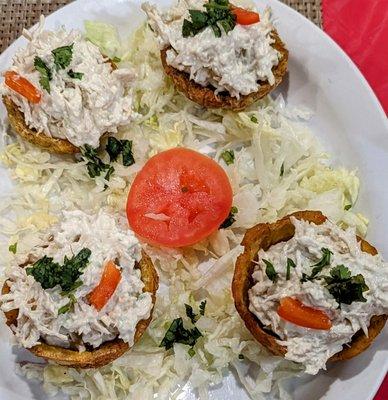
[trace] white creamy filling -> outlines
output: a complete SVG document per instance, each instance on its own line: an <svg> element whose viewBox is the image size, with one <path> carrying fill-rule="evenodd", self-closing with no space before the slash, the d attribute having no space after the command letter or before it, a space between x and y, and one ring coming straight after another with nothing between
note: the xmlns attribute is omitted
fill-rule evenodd
<svg viewBox="0 0 388 400"><path fill-rule="evenodd" d="M155 6L145 3L141 6L148 16L148 23L156 34L161 48L172 47L167 53L167 63L173 67L190 75L190 79L203 86L211 85L216 89L216 93L227 91L232 96L238 98L242 95L247 95L260 89L260 82L268 81L270 84L274 84L274 76L271 69L279 63L279 53L270 45L274 42L269 33L274 29L270 21L269 9L260 15L260 23L245 26L236 24L235 28L226 34L223 32L220 38L215 36L212 29L208 27L195 36L184 38L182 34L182 26L184 18L191 19L187 10L194 9L204 10L203 4L208 1L184 0L179 0L177 5L164 14ZM240 1L233 1L232 4L246 6Z"/></svg>
<svg viewBox="0 0 388 400"><path fill-rule="evenodd" d="M147 292L143 293L143 284L140 271L135 268L135 263L141 259L141 249L140 244L134 235L126 226L126 219L122 217L116 218L102 210L96 215L89 215L79 211L65 212L61 224L49 234L44 244L46 247L38 246L32 249L28 256L21 256L20 263L25 262L26 258L33 262L45 256L53 257L54 261L62 264L65 256L70 258L84 248L91 249L90 261L80 278L84 284L73 293L77 301L73 311L58 315L58 310L69 302L69 298L61 294L62 289L58 286L43 291L41 284L36 281L33 276L28 276L25 269L15 265L12 271L7 277L11 291L8 295L0 296L1 309L5 311L20 309L16 327L12 327L16 337L22 346L29 348L39 343L42 338L49 344L67 347L70 341L76 342L81 351L85 343L97 347L104 342L119 337L132 346L137 323L149 317L152 307L152 295ZM121 279L114 293L105 306L98 312L85 298L99 284L105 265L110 259L119 263L121 270Z"/></svg>
<svg viewBox="0 0 388 400"><path fill-rule="evenodd" d="M55 31L43 31L43 18L38 29L31 33L24 30L24 34L29 41L26 47L16 52L11 70L16 72L32 83L42 94L41 101L37 104L33 104L4 84L0 84L0 94L10 96L24 114L26 124L30 127L51 137L66 139L77 147L87 144L93 147L98 147L101 136L107 132L116 133L119 126L129 124L136 115L132 109L133 99L130 87L135 78L134 71L125 68L113 71L108 59L103 56L97 46L84 39L81 33L76 30L66 31L62 29ZM51 51L59 47L71 45L73 44L72 60L69 66L64 69L56 70L54 63L54 58ZM50 94L39 83L40 75L34 66L34 60L37 55L52 69L53 76L50 82ZM67 75L70 70L84 74L81 79L72 78Z"/></svg>
<svg viewBox="0 0 388 400"><path fill-rule="evenodd" d="M379 255L373 256L361 251L354 229L343 230L334 224L328 221L321 225L317 225L292 218L295 229L295 235L291 240L271 246L267 251L261 250L258 255L259 261L253 274L255 285L249 290L250 309L264 325L268 327L282 339L278 342L287 347L286 358L304 364L308 374L315 374L325 367L327 360L342 349L343 345L350 342L353 335L361 329L366 333L371 317L388 313L388 266ZM369 289L364 295L368 302L354 302L350 305L342 304L338 309L338 303L325 287L322 280L309 281L302 284L300 280L303 272L311 276L311 266L322 258L322 248L326 248L333 252L330 265L322 269L322 275L328 276L331 269L338 265L345 265L353 275L362 274ZM327 331L299 327L280 318L277 311L281 299L289 296L298 299L304 304L324 311L332 321L332 328ZM266 276L263 259L270 261L279 275L279 280L275 284ZM296 268L291 270L290 280L286 281L286 272L287 258L291 258L296 263Z"/></svg>

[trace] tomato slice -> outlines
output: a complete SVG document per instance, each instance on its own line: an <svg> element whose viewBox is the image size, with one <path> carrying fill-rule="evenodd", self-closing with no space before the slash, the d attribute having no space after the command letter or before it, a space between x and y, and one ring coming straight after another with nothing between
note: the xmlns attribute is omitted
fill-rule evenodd
<svg viewBox="0 0 388 400"><path fill-rule="evenodd" d="M150 159L136 177L130 190L127 203L127 215L129 223L134 232L149 243L170 247L180 247L195 244L216 231L229 214L232 204L233 195L231 186L225 171L212 159L195 151L183 148L175 148L158 154ZM153 218L158 215L162 218Z"/></svg>
<svg viewBox="0 0 388 400"><path fill-rule="evenodd" d="M99 284L93 290L87 297L90 303L99 311L102 309L109 300L115 291L121 279L121 273L120 271L113 261L109 261L105 266L103 274Z"/></svg>
<svg viewBox="0 0 388 400"><path fill-rule="evenodd" d="M258 13L238 7L233 6L231 10L232 14L234 14L235 15L237 24L244 25L249 25L254 24L260 22L260 16Z"/></svg>
<svg viewBox="0 0 388 400"><path fill-rule="evenodd" d="M41 98L41 93L33 84L23 77L14 71L6 71L5 74L5 84L14 91L26 98L29 101L36 104L40 102Z"/></svg>
<svg viewBox="0 0 388 400"><path fill-rule="evenodd" d="M277 311L278 315L285 320L294 324L300 326L312 329L327 330L331 328L332 324L328 316L322 311L305 305L297 299L286 297L280 301L280 305Z"/></svg>

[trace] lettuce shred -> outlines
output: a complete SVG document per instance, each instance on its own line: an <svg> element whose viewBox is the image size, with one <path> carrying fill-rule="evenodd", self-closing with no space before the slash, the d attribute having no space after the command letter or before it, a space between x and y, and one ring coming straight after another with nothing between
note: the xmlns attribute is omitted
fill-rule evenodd
<svg viewBox="0 0 388 400"><path fill-rule="evenodd" d="M206 110L191 102L176 91L162 69L158 46L149 28L145 25L138 29L126 43L119 43L115 28L102 23L86 22L86 35L108 56L120 53L122 66L129 64L137 70L138 78L134 91L136 110L141 116L134 124L119 130L118 137L132 140L136 163L128 169L115 163L115 172L108 183L103 177L89 179L84 162L69 156L56 156L11 136L5 135L6 143L1 158L15 184L12 195L3 197L0 207L0 230L7 237L2 254L6 254L5 264L16 256L7 251L9 244L18 242L18 252L28 251L46 228L55 223L63 209L97 210L106 205L118 212L124 212L126 195L135 175L152 154L177 146L184 146L207 154L219 162L229 176L234 192L234 204L238 209L233 226L218 231L202 242L190 248L180 249L167 249L145 246L157 267L162 282L150 328L134 349L108 366L95 370L76 370L52 364L40 365L27 363L19 369L28 378L42 380L48 393L54 394L61 390L72 399L153 399L157 392L159 399L175 398L189 387L196 390L201 399L207 399L208 388L221 382L226 372L231 369L252 399L265 399L270 393L274 398L289 399L285 386L288 379L303 372L298 365L271 355L251 337L236 312L230 292L234 263L241 250L240 242L246 229L257 223L272 221L296 210L311 209L321 210L338 224L356 226L360 235L365 235L368 221L355 210L360 182L354 171L332 167L326 155L304 121L309 115L305 109L291 110L286 107L283 98L266 98L240 113ZM159 345L171 321L181 315L189 325L184 308L185 303L198 307L199 302L207 299L206 313L196 324L203 334L195 346L195 354L191 357L186 346L177 343L171 351L165 351ZM227 166L220 156L224 150L233 150L236 160Z"/></svg>

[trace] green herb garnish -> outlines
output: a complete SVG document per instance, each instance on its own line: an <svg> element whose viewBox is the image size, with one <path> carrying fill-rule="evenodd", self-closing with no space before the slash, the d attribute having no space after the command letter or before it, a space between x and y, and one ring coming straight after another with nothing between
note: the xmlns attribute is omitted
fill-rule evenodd
<svg viewBox="0 0 388 400"><path fill-rule="evenodd" d="M192 347L188 350L188 354L191 358L194 357L194 356L196 353L193 347Z"/></svg>
<svg viewBox="0 0 388 400"><path fill-rule="evenodd" d="M239 354L238 358L241 360L244 360L245 358L243 354Z"/></svg>
<svg viewBox="0 0 388 400"><path fill-rule="evenodd" d="M359 274L352 277L349 269L343 265L339 265L330 270L330 276L324 278L326 283L326 287L330 293L335 299L339 305L344 304L350 305L353 302L365 302L368 300L363 297L363 293L369 289L365 282L363 275Z"/></svg>
<svg viewBox="0 0 388 400"><path fill-rule="evenodd" d="M225 162L228 165L230 165L234 163L235 159L234 151L232 150L226 150L221 153L221 157Z"/></svg>
<svg viewBox="0 0 388 400"><path fill-rule="evenodd" d="M252 122L257 124L258 122L258 120L256 116L254 115L252 115L250 119Z"/></svg>
<svg viewBox="0 0 388 400"><path fill-rule="evenodd" d="M64 69L70 65L72 59L73 51L73 45L75 44L72 44L68 46L63 46L55 49L51 52L54 57L54 63L56 66L56 70Z"/></svg>
<svg viewBox="0 0 388 400"><path fill-rule="evenodd" d="M183 20L182 33L183 37L195 36L207 27L211 27L216 37L221 37L223 29L225 33L227 33L235 28L236 22L236 17L231 11L231 6L228 0L209 0L209 2L204 4L206 11L194 10L189 10L191 21L187 19Z"/></svg>
<svg viewBox="0 0 388 400"><path fill-rule="evenodd" d="M189 318L193 325L194 324L195 324L199 318L197 314L194 313L193 309L190 305L186 304L185 303L185 308L187 317Z"/></svg>
<svg viewBox="0 0 388 400"><path fill-rule="evenodd" d="M113 137L109 137L108 142L106 146L106 151L108 152L111 162L117 161L119 155L122 155L122 161L124 166L132 166L135 162L133 155L132 148L132 141L126 140L119 140Z"/></svg>
<svg viewBox="0 0 388 400"><path fill-rule="evenodd" d="M43 89L45 89L49 94L50 92L50 82L52 78L52 73L50 69L47 65L40 57L36 56L34 59L34 66L35 68L40 74L39 82Z"/></svg>
<svg viewBox="0 0 388 400"><path fill-rule="evenodd" d="M77 301L74 295L73 294L69 294L69 303L68 303L60 308L58 311L58 315L64 314L74 309L74 305Z"/></svg>
<svg viewBox="0 0 388 400"><path fill-rule="evenodd" d="M238 212L238 211L237 207L233 206L230 211L229 215L225 221L220 225L219 229L225 229L229 227L236 221L235 216Z"/></svg>
<svg viewBox="0 0 388 400"><path fill-rule="evenodd" d="M301 282L303 283L309 280L311 281L315 279L317 279L318 274L321 272L324 267L330 265L332 252L328 249L327 248L323 248L321 249L322 253L322 258L315 264L311 266L312 270L312 272L310 276L304 273L303 272Z"/></svg>
<svg viewBox="0 0 388 400"><path fill-rule="evenodd" d="M345 206L344 209L345 210L347 211L351 209L352 205L350 204L349 204Z"/></svg>
<svg viewBox="0 0 388 400"><path fill-rule="evenodd" d="M282 163L280 171L280 177L283 177L285 169L284 164L285 163Z"/></svg>
<svg viewBox="0 0 388 400"><path fill-rule="evenodd" d="M171 349L175 343L179 343L191 346L192 347L195 345L197 340L203 335L201 333L195 326L192 330L184 328L182 318L177 318L172 322L165 335L159 347L163 347L167 350Z"/></svg>
<svg viewBox="0 0 388 400"><path fill-rule="evenodd" d="M97 150L93 148L89 145L86 145L81 149L83 158L86 161L88 161L87 166L88 173L91 178L94 178L101 175L105 171L105 180L109 180L111 176L114 171L114 167L110 166L109 164L105 164L97 154Z"/></svg>
<svg viewBox="0 0 388 400"><path fill-rule="evenodd" d="M55 287L56 285L60 285L64 293L68 293L76 289L80 284L79 277L82 275L83 271L89 262L89 258L92 252L88 248L84 248L76 255L69 259L65 256L63 265L53 262L53 258L45 256L33 264L33 266L26 269L27 275L32 275L36 281L40 283L43 289L47 289Z"/></svg>
<svg viewBox="0 0 388 400"><path fill-rule="evenodd" d="M278 273L276 272L274 267L272 263L267 260L263 259L261 260L266 264L266 269L265 271L268 278L275 284L278 279Z"/></svg>
<svg viewBox="0 0 388 400"><path fill-rule="evenodd" d="M117 63L121 62L121 58L120 58L116 56L112 58L112 62Z"/></svg>
<svg viewBox="0 0 388 400"><path fill-rule="evenodd" d="M10 245L8 249L9 251L10 252L14 254L16 254L17 250L17 242L15 243Z"/></svg>
<svg viewBox="0 0 388 400"><path fill-rule="evenodd" d="M291 268L295 268L296 266L295 262L292 259L288 258L287 259L287 267L286 276L286 280L290 280Z"/></svg>
<svg viewBox="0 0 388 400"><path fill-rule="evenodd" d="M200 315L204 316L205 312L206 304L207 304L207 300L205 300L201 302L199 307L200 313Z"/></svg>
<svg viewBox="0 0 388 400"><path fill-rule="evenodd" d="M84 73L78 72L74 72L71 68L67 73L70 78L77 79L81 80L84 75Z"/></svg>

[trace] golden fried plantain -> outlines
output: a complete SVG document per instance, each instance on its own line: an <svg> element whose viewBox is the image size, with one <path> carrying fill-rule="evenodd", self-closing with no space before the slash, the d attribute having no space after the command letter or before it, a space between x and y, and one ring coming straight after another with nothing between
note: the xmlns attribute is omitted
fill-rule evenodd
<svg viewBox="0 0 388 400"><path fill-rule="evenodd" d="M96 349L81 352L43 343L28 349L35 355L62 365L75 368L97 368L105 365L113 361L130 349L129 345L117 338L109 342L104 343ZM158 275L151 260L143 251L142 258L136 267L140 269L141 273L141 278L144 284L143 292L148 292L152 293L152 300L154 305L155 303L159 280ZM140 339L150 323L152 318L152 310L149 319L139 321L136 327L134 342L135 343ZM5 313L7 326L17 325L18 310L12 310ZM10 293L10 287L5 283L2 290L2 294Z"/></svg>
<svg viewBox="0 0 388 400"><path fill-rule="evenodd" d="M179 70L167 64L166 57L167 51L171 49L171 46L166 48L161 51L161 57L163 66L166 73L172 80L177 89L184 94L191 100L206 108L219 108L236 111L241 111L258 100L264 97L279 85L282 81L287 71L288 57L288 52L275 29L270 33L275 41L272 45L280 54L279 64L273 67L273 72L275 79L275 83L271 86L268 81L262 82L259 90L248 95L243 95L238 99L231 96L226 92L215 94L215 90L210 86L204 87L190 79L189 74Z"/></svg>
<svg viewBox="0 0 388 400"><path fill-rule="evenodd" d="M257 254L260 249L266 250L273 245L283 241L287 241L291 239L296 231L291 221L290 217L294 217L300 220L305 220L318 225L325 222L326 218L321 212L311 211L301 211L290 215L272 224L266 223L258 224L247 231L242 242L244 247L244 251L237 260L232 285L232 291L236 309L254 338L274 354L284 356L288 349L278 343L279 337L269 329L265 328L255 315L249 311L249 302L248 291L254 284L252 277L255 265L253 260L257 259ZM373 341L383 328L387 319L387 315L379 315L371 318L367 337L361 330L356 333L349 344L344 346L343 350L331 357L329 361L337 361L349 359L359 354L368 348ZM377 250L371 245L361 238L357 237L361 244L361 250L373 255L377 255Z"/></svg>

